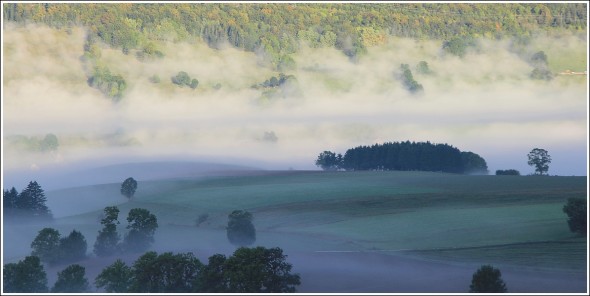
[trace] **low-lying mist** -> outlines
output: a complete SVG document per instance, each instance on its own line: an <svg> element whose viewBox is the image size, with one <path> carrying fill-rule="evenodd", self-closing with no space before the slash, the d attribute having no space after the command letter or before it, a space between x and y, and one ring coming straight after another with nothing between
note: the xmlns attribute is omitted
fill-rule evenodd
<svg viewBox="0 0 590 296"><path fill-rule="evenodd" d="M203 43L161 43L165 58L140 63L134 56L103 46L101 59L111 71L124 77L129 86L122 100L116 104L88 85L81 60L86 32L82 28L66 31L33 26L17 28L6 25L3 30L4 39L3 118L3 164L5 177L12 172L38 172L86 162L95 164L162 159L179 159L233 163L268 169L315 169L314 162L320 151L329 150L343 153L350 147L390 141L427 141L450 144L464 151L473 151L486 159L490 170L515 168L526 174L534 171L527 164L526 154L535 147L547 149L553 158L549 173L563 175L587 175L587 101L586 76L558 76L550 81L530 80L529 75L533 68L525 58L539 50L545 50L551 62L552 53L574 53L581 72L586 68L586 56L580 61L578 53L587 48L587 40L575 36L539 37L517 55L509 41L481 40L477 48L461 59L441 52L441 41L420 41L392 38L383 46L371 48L358 62L352 62L341 52L332 48L311 49L304 46L294 57L297 67L284 73L295 76L299 91L295 96L277 89L255 89L250 87L280 74L258 65L257 55L228 47L221 50L211 49ZM29 152L13 142L20 136L41 138L47 134L56 134L60 147L54 152ZM411 94L399 80L400 64L409 64L415 79L425 88L422 94ZM200 82L196 89L177 87L169 79L180 71L185 71ZM432 74L420 74L415 68L420 61L426 61ZM561 65L549 62L555 73ZM149 82L154 75L160 78L160 83Z"/></svg>

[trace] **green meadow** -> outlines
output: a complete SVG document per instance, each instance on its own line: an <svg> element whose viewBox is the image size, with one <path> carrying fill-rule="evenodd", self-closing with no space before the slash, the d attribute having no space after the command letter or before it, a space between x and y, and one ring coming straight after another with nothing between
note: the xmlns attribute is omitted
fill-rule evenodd
<svg viewBox="0 0 590 296"><path fill-rule="evenodd" d="M55 202L63 203L75 199L104 199L101 204L95 204L93 210L84 209L76 215L57 218L55 224L64 234L74 228L82 231L87 238L90 250L100 226L98 218L104 206L116 204L122 210L119 219L124 226L128 209L139 207L146 208L157 215L160 227L156 234L155 248L184 250L204 248L231 248L224 233L228 214L235 209L244 209L253 213L258 245L279 246L287 252L339 252L343 251L392 253L453 262L491 262L516 265L526 267L582 270L586 268L587 240L570 232L562 208L569 197L587 197L587 177L527 176L472 176L422 172L381 172L251 171L235 175L189 179L177 179L140 181L135 197L129 201L118 194L119 184L105 184L48 192L48 197ZM200 214L207 214L209 219L197 227L194 222Z"/></svg>

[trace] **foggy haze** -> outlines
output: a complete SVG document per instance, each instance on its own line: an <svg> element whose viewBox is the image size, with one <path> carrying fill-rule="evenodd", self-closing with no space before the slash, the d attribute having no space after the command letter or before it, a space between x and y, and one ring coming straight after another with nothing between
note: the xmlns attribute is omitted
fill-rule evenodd
<svg viewBox="0 0 590 296"><path fill-rule="evenodd" d="M88 85L81 61L85 34L83 28L74 29L70 35L63 31L31 26L25 29L6 26L3 30L3 143L13 136L40 137L53 132L59 139L59 150L49 153L27 153L17 148L3 144L3 171L5 179L12 173L51 174L57 170L75 165L98 166L119 162L165 159L229 163L267 169L317 169L313 164L320 151L331 150L341 154L351 147L393 141L428 141L453 145L461 150L478 153L486 160L491 174L497 169L516 169L525 175L534 171L527 163L526 153L536 147L548 150L553 160L548 173L554 175L587 175L587 98L586 77L558 76L550 82L530 80L528 76L533 68L525 59L509 49L510 41L480 41L479 47L461 59L442 53L440 41L417 41L391 37L386 45L372 48L354 64L341 52L332 48L302 48L294 57L298 67L285 73L296 77L302 95L283 98L264 98L261 90L249 88L279 74L257 65L257 55L228 47L222 50L211 49L202 43L168 43L163 47L164 59L141 63L133 56L102 46L102 59L113 73L121 74L129 86L122 100L116 104ZM574 36L537 37L525 51L524 56L544 49L550 62L559 52L577 54L587 47L587 41ZM401 63L409 64L415 79L424 86L424 94L411 95L396 77ZM197 90L175 87L169 79L182 70L200 81ZM419 61L426 61L434 75L420 74L414 69ZM269 141L264 138L266 132L275 132L277 141ZM157 74L162 81L156 85L148 80ZM573 71L582 71L586 68L585 63ZM218 83L222 86L217 91L213 86Z"/></svg>

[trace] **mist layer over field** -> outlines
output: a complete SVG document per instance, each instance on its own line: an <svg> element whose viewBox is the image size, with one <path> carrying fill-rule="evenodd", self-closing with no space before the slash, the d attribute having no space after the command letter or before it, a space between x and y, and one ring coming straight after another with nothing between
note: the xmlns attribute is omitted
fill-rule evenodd
<svg viewBox="0 0 590 296"><path fill-rule="evenodd" d="M89 171L80 175L97 176L110 175L117 171L135 174L141 170L152 172L161 169L160 179L152 174L150 181L139 181L136 195L130 200L119 193L120 182L101 184L46 191L47 203L56 220L44 223L3 223L3 259L5 263L16 262L31 253L30 244L40 229L51 226L65 235L75 229L84 235L88 244L88 259L77 262L86 268L88 280L93 280L105 266L122 257L130 266L140 254L124 254L98 259L91 251L100 228L100 214L105 206L117 206L120 210L118 231L122 236L127 232L125 219L131 208L144 208L157 215L158 223L154 243L149 249L159 252L193 252L203 263L213 254L231 255L236 248L226 239L227 214L236 209L245 209L253 214L256 231L256 246L281 247L293 267L293 272L301 273L302 283L298 292L366 293L370 292L397 293L413 292L460 293L468 291L472 274L483 264L491 264L500 269L510 292L580 293L587 289L587 239L570 232L562 208L568 198L587 196L586 177L512 176L471 176L425 172L324 172L235 170L231 176L194 176L195 164L161 163L110 166ZM63 264L46 268L50 285L55 282L57 273L67 266ZM179 175L171 179L164 173L174 167ZM203 213L209 217L197 226L194 221Z"/></svg>
<svg viewBox="0 0 590 296"><path fill-rule="evenodd" d="M482 41L462 59L441 52L441 41L420 41L392 38L383 46L369 48L368 54L354 64L340 51L328 48L312 49L303 47L294 57L297 67L284 73L297 77L296 91L276 89L270 91L250 88L279 74L258 65L260 57L228 47L221 50L212 49L201 43L161 43L164 59L140 62L131 54L103 47L101 59L113 73L120 74L127 80L128 88L122 100L116 104L88 85L81 60L86 32L80 28L67 32L41 27L16 28L7 25L3 30L4 70L2 107L3 123L4 175L20 172L30 176L66 167L90 166L157 158L208 161L277 169L315 169L314 160L321 151L328 150L344 153L347 148L389 141L427 141L450 144L464 151L473 151L486 159L490 170L514 168L526 175L534 170L526 164L526 154L534 147L548 149L553 159L549 173L563 175L586 175L587 99L586 76L558 76L550 82L529 80L529 75L533 68L526 59L539 50L546 51L552 72L585 70L587 39L575 36L537 37L526 47L515 50L510 41ZM46 153L26 153L17 145L10 145L10 140L20 136L41 138L51 132L59 138L59 150ZM402 63L409 64L416 80L424 86L424 94L414 95L407 91L397 77ZM197 89L178 88L169 79L180 71L185 71L200 81ZM419 61L426 61L434 74L419 74L415 68ZM148 81L155 74L162 80L159 84ZM273 132L276 138L266 137Z"/></svg>

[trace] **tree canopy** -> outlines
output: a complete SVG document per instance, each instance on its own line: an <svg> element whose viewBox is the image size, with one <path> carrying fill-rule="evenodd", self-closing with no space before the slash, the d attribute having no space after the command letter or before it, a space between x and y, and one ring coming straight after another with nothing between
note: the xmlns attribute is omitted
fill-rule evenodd
<svg viewBox="0 0 590 296"><path fill-rule="evenodd" d="M104 212L104 216L101 222L103 229L99 231L97 238L94 245L94 253L100 257L105 256L109 256L119 251L119 244L120 236L118 233L116 228L119 223L118 218L119 210L115 205L110 207L105 207Z"/></svg>
<svg viewBox="0 0 590 296"><path fill-rule="evenodd" d="M474 293L503 293L507 292L506 285L502 279L500 270L490 265L483 265L473 274L469 292Z"/></svg>
<svg viewBox="0 0 590 296"><path fill-rule="evenodd" d="M348 149L343 157L330 151L325 151L321 153L316 161L316 165L320 166L325 169L368 170L392 170L407 171L411 170L426 171L436 171L453 173L476 174L487 174L488 172L486 160L474 152L463 152L456 148L447 144L433 144L429 142L414 142L406 141L404 142L389 142L381 144L375 144L371 146L359 146L354 148Z"/></svg>
<svg viewBox="0 0 590 296"><path fill-rule="evenodd" d="M240 246L247 246L253 244L256 240L256 231L254 226L252 222L253 217L252 214L247 211L240 210L236 210L228 215L227 236L230 242L235 245Z"/></svg>
<svg viewBox="0 0 590 296"><path fill-rule="evenodd" d="M8 216L13 217L17 216L19 217L40 219L44 220L53 218L51 212L46 205L47 200L43 188L35 181L30 181L26 188L19 193L13 186L10 190L3 190L3 200L4 204L3 209L3 213ZM28 219L24 219L25 222Z"/></svg>
<svg viewBox="0 0 590 296"><path fill-rule="evenodd" d="M40 259L36 256L28 256L23 260L22 260L17 263L13 263L5 264L3 268L3 292L10 293L43 293L48 292L47 281L47 276Z"/></svg>
<svg viewBox="0 0 590 296"><path fill-rule="evenodd" d="M548 172L549 167L549 163L551 163L551 158L547 150L538 148L535 148L529 152L528 157L528 164L535 167L535 173L539 175L543 175L543 174Z"/></svg>
<svg viewBox="0 0 590 296"><path fill-rule="evenodd" d="M126 235L123 242L124 246L123 245L124 250L132 252L143 251L149 248L154 241L153 237L157 228L158 228L157 217L148 210L141 208L135 208L130 210L127 218L128 224L127 228L129 231Z"/></svg>
<svg viewBox="0 0 590 296"><path fill-rule="evenodd" d="M106 292L111 293L123 293L128 292L132 282L133 277L132 273L132 269L125 264L121 259L117 259L114 263L110 265L103 269L101 273L97 276L95 280L95 284L97 288L104 288Z"/></svg>
<svg viewBox="0 0 590 296"><path fill-rule="evenodd" d="M77 261L86 258L87 244L85 238L80 232L73 230L67 237L62 238L58 230L51 228L45 228L40 231L31 244L32 251L31 255L39 257L41 261L48 263L50 266L59 263L68 263Z"/></svg>
<svg viewBox="0 0 590 296"><path fill-rule="evenodd" d="M3 6L4 21L22 24L31 23L42 23L59 28L79 25L87 27L90 35L115 48L120 48L125 54L135 50L137 58L143 59L146 55L156 57L165 55L154 46L154 41L169 41L176 42L199 38L215 49L226 43L246 51L263 53L266 64L279 69L290 63L289 55L295 52L305 43L313 47L333 46L354 60L364 53L368 47L380 44L389 36L446 40L449 51L459 55L464 53L463 43L468 37L505 38L517 36L529 36L536 31L570 30L583 32L587 26L586 3L503 3L495 6L482 3L255 3L212 3L202 4L180 3L96 3L85 5L70 3L11 3Z"/></svg>
<svg viewBox="0 0 590 296"><path fill-rule="evenodd" d="M51 290L51 293L78 293L89 292L89 284L87 279L85 276L85 267L77 264L74 264L67 267L63 270L58 273L58 278L56 282Z"/></svg>
<svg viewBox="0 0 590 296"><path fill-rule="evenodd" d="M122 260L118 259L112 265L105 267L95 280L97 288L104 288L106 292L127 293L275 293L296 292L296 286L300 285L300 275L291 273L292 265L286 261L286 256L280 248L270 248L260 247L252 248L240 247L228 258L221 254L215 254L209 257L207 265L202 264L191 252L174 254L169 252L159 254L152 251L145 253L136 260L130 268Z"/></svg>
<svg viewBox="0 0 590 296"><path fill-rule="evenodd" d="M137 181L131 177L130 177L126 179L125 179L121 185L121 189L120 190L121 194L127 197L128 198L132 198L134 195L137 189Z"/></svg>
<svg viewBox="0 0 590 296"><path fill-rule="evenodd" d="M300 285L300 276L297 274L291 274L292 265L286 262L286 257L280 248L272 248L268 249L263 247L249 248L242 247L236 250L232 256L224 263L224 275L227 281L228 292L237 293L279 293L296 292L295 286Z"/></svg>
<svg viewBox="0 0 590 296"><path fill-rule="evenodd" d="M568 218L568 224L569 228L572 232L577 233L581 235L587 235L587 214L588 216L587 207L587 200L584 198L569 198L566 205L563 206L563 212L567 214Z"/></svg>
<svg viewBox="0 0 590 296"><path fill-rule="evenodd" d="M60 261L60 248L59 250L61 236L58 230L51 228L44 228L38 232L38 234L32 242L31 245L32 252L31 255L37 257L42 261L52 264L56 263Z"/></svg>

